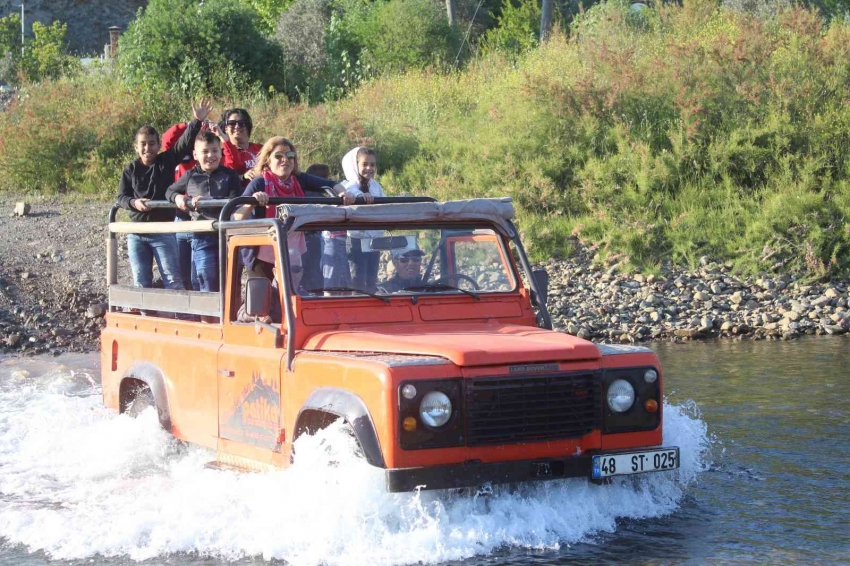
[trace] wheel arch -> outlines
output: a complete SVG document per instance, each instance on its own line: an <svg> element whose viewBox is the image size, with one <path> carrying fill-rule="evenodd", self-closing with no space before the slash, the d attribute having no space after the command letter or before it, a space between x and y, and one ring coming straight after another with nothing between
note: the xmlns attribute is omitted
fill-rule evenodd
<svg viewBox="0 0 850 566"><path fill-rule="evenodd" d="M172 422L167 392L165 375L160 368L149 362L137 362L129 368L121 379L119 387L119 412L124 413L132 400L132 394L135 389L146 386L152 392L156 406L161 426L168 431L172 431Z"/></svg>
<svg viewBox="0 0 850 566"><path fill-rule="evenodd" d="M303 434L312 433L328 426L339 418L343 418L352 428L356 438L369 464L381 468L386 467L376 429L368 409L362 399L353 393L339 388L325 387L314 390L309 396L300 410L296 419L293 435L293 441Z"/></svg>

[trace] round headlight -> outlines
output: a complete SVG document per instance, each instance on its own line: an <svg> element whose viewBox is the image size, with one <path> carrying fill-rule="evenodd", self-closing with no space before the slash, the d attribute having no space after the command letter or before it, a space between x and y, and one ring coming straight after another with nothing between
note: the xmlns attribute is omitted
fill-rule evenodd
<svg viewBox="0 0 850 566"><path fill-rule="evenodd" d="M431 391L425 395L420 405L420 416L424 424L432 428L439 428L448 422L452 414L452 405L448 396L441 392L437 391Z"/></svg>
<svg viewBox="0 0 850 566"><path fill-rule="evenodd" d="M618 413L622 413L631 408L635 400L635 392L633 386L627 380L621 379L617 379L608 387L607 394L607 403L611 410Z"/></svg>
<svg viewBox="0 0 850 566"><path fill-rule="evenodd" d="M658 375L656 371L652 369L650 369L645 372L644 377L646 383L654 383L657 379Z"/></svg>
<svg viewBox="0 0 850 566"><path fill-rule="evenodd" d="M414 385L410 384L405 384L402 388L401 392L403 397L408 400L412 400L416 397L417 391Z"/></svg>

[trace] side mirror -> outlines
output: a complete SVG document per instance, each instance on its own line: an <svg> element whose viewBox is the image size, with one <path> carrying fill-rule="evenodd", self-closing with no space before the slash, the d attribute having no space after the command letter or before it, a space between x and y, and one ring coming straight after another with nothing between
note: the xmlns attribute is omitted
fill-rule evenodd
<svg viewBox="0 0 850 566"><path fill-rule="evenodd" d="M246 283L246 312L249 316L260 317L269 316L271 305L272 283L264 277L250 277Z"/></svg>
<svg viewBox="0 0 850 566"><path fill-rule="evenodd" d="M536 269L532 271L532 276L537 287L543 297L536 297L536 301L539 304L543 304L547 303L549 278L548 272L544 269Z"/></svg>

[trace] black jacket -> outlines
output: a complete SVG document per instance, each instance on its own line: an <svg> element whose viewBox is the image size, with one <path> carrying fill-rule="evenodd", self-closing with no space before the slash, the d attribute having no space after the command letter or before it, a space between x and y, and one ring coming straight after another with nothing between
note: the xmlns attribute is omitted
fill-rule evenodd
<svg viewBox="0 0 850 566"><path fill-rule="evenodd" d="M154 200L166 200L166 189L173 183L176 167L185 155L190 153L196 136L201 129L201 122L193 119L188 125L185 131L174 147L165 152L159 153L154 163L150 166L144 166L138 158L124 168L120 181L117 201L120 207L127 209L131 220L137 222L162 221L171 221L174 217L174 210L166 209L157 209L147 212L141 212L131 207L130 203L132 199L147 198Z"/></svg>
<svg viewBox="0 0 850 566"><path fill-rule="evenodd" d="M200 165L196 166L168 188L165 196L170 202L175 202L178 195L201 196L214 199L229 199L241 195L243 191L239 174L234 170L221 165L209 174L203 171ZM198 211L191 211L192 220L219 220L220 208L214 209L205 208Z"/></svg>

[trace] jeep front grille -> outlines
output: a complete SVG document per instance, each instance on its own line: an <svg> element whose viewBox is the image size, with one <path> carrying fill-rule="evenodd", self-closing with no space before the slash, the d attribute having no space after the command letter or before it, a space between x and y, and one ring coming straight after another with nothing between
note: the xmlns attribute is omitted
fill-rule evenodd
<svg viewBox="0 0 850 566"><path fill-rule="evenodd" d="M469 380L466 384L467 442L469 446L500 443L539 441L580 437L596 428L601 428L602 415L599 376L591 374L480 378Z"/></svg>

